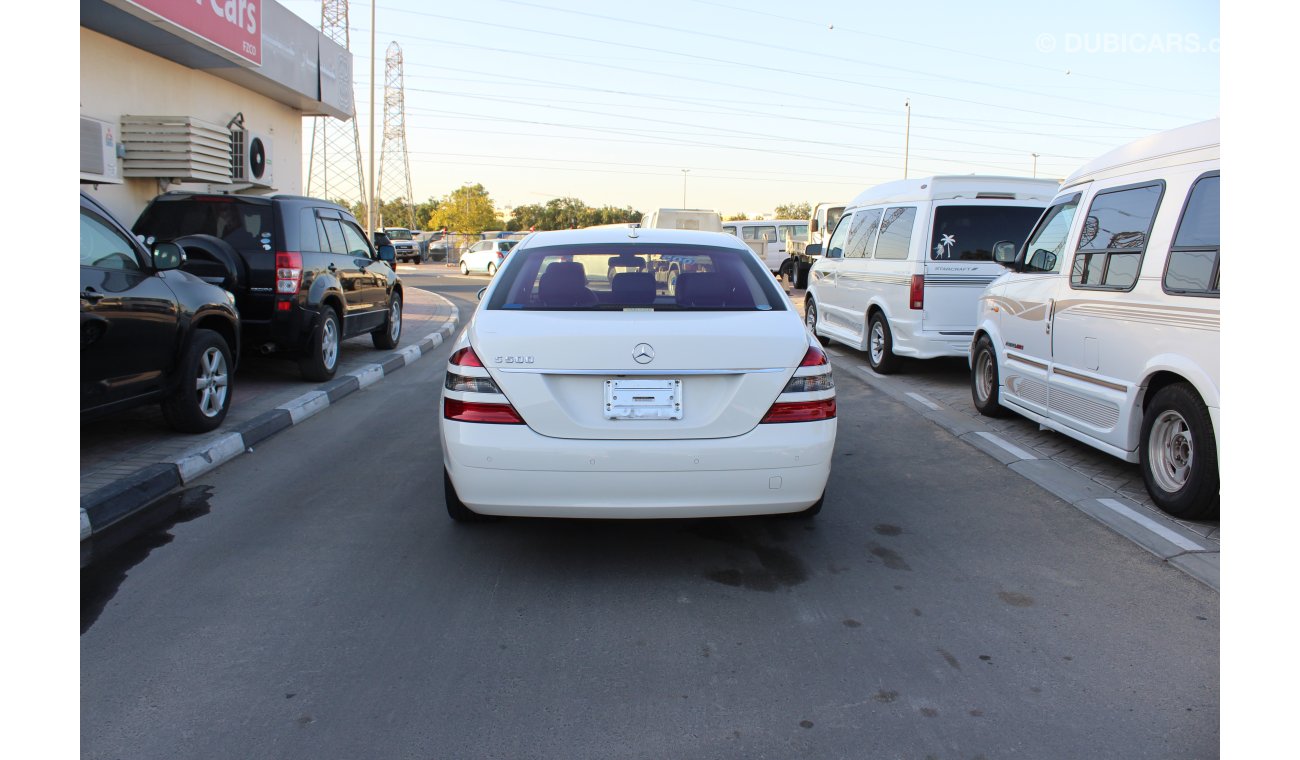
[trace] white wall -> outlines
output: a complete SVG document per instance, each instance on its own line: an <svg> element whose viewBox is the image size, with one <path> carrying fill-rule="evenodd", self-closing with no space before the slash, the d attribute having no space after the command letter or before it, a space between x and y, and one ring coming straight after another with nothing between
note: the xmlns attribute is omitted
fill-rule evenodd
<svg viewBox="0 0 1300 760"><path fill-rule="evenodd" d="M120 115L185 115L224 125L239 111L247 128L272 137L275 192L301 194L303 187L302 112L202 71L190 69L82 27L80 41L80 114L118 124L116 132L120 137ZM101 202L129 227L150 200L164 190L156 179L128 179L121 185L81 185L82 189ZM172 185L169 189L218 190L227 186L202 184Z"/></svg>

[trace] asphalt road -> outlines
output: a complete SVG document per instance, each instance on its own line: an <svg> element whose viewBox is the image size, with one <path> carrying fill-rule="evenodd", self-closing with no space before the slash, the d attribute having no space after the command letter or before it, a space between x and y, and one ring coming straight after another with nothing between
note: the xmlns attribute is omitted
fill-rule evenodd
<svg viewBox="0 0 1300 760"><path fill-rule="evenodd" d="M460 526L447 519L442 501L436 401L447 350L440 351L220 468L177 500L171 520L82 577L82 756L89 758L863 758L1210 758L1219 748L1219 601L1216 593L1159 561L846 373L838 374L840 429L825 509L814 521L774 518L648 522L507 520ZM483 278L420 278L457 302L467 318Z"/></svg>

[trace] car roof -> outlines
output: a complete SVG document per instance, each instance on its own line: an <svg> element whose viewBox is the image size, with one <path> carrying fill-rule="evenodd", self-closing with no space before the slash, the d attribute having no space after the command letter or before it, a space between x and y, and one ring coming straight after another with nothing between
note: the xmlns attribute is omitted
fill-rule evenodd
<svg viewBox="0 0 1300 760"><path fill-rule="evenodd" d="M602 227L571 230L563 230L532 233L520 243L520 248L526 243L529 248L542 246L627 243L653 245L658 244L699 245L750 250L732 235L721 232L633 227Z"/></svg>
<svg viewBox="0 0 1300 760"><path fill-rule="evenodd" d="M1066 179L1062 186L1069 186L1089 181L1188 163L1220 158L1220 127L1218 117L1209 120L1162 132L1131 142L1104 154L1083 166Z"/></svg>

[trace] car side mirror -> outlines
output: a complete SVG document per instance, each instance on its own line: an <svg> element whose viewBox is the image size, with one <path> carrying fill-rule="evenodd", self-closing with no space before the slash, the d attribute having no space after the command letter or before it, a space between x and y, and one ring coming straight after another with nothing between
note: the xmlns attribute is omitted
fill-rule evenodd
<svg viewBox="0 0 1300 760"><path fill-rule="evenodd" d="M993 258L996 263L1009 267L1013 266L1017 257L1018 247L1013 241L999 241L993 245Z"/></svg>
<svg viewBox="0 0 1300 760"><path fill-rule="evenodd" d="M178 269L185 260L184 250L179 245L169 242L157 243L152 252L152 262L155 269L159 271L164 271Z"/></svg>
<svg viewBox="0 0 1300 760"><path fill-rule="evenodd" d="M396 255L394 246L390 244L383 244L378 247L378 258L383 261L391 265L395 265Z"/></svg>
<svg viewBox="0 0 1300 760"><path fill-rule="evenodd" d="M805 254L811 256L818 256L822 255L823 246L819 243L807 245L805 249Z"/></svg>

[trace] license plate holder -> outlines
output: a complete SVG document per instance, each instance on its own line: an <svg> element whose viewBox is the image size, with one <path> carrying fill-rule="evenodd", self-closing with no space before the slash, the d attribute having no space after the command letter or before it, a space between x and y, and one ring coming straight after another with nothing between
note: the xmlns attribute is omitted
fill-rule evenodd
<svg viewBox="0 0 1300 760"><path fill-rule="evenodd" d="M682 394L682 380L675 379L619 378L604 381L604 417L611 420L666 420L681 419L683 415Z"/></svg>

